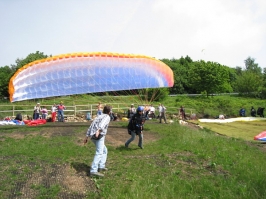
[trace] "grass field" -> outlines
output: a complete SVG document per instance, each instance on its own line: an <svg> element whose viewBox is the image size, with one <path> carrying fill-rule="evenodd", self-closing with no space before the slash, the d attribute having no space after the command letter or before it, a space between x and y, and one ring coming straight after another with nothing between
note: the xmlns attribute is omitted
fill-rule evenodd
<svg viewBox="0 0 266 199"><path fill-rule="evenodd" d="M128 137L125 122L112 122L109 128L107 140L108 154L107 166L109 170L105 173L105 177L101 179L88 177L90 166L95 150L92 142L83 147L82 140L90 123L49 123L45 125L36 127L18 126L6 126L0 127L0 179L0 198L108 198L113 199L138 198L142 199L151 198L165 199L176 198L243 198L251 199L266 198L266 176L265 171L266 159L265 146L249 140L249 135L244 135L243 131L250 127L260 131L265 123L232 123L224 125L212 124L205 130L181 126L176 122L172 124L160 124L156 121L147 121L144 134L144 150L137 148L137 140L128 149L124 147L124 143ZM209 130L222 129L224 133L228 131L223 126L235 132L238 138L242 132L243 136L239 139L219 135Z"/></svg>

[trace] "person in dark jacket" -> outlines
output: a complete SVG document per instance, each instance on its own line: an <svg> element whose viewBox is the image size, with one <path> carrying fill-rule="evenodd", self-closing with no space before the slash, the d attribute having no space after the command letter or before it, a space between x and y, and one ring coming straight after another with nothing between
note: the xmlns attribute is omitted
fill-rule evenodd
<svg viewBox="0 0 266 199"><path fill-rule="evenodd" d="M256 117L256 111L254 107L252 105L251 110L251 115L252 117Z"/></svg>
<svg viewBox="0 0 266 199"><path fill-rule="evenodd" d="M139 140L138 145L142 150L143 148L143 126L145 122L145 117L143 113L144 109L144 107L143 106L139 106L137 109L137 111L131 118L128 125L128 132L131 136L131 138L126 141L125 146L127 149L129 145L135 138L137 134L139 136Z"/></svg>

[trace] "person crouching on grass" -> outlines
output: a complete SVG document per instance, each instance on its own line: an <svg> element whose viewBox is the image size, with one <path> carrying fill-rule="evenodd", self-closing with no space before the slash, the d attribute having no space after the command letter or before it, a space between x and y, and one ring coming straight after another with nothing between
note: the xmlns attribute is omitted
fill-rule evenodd
<svg viewBox="0 0 266 199"><path fill-rule="evenodd" d="M135 138L137 134L139 136L139 140L138 145L142 150L143 148L143 126L145 122L145 117L143 113L144 109L144 107L143 106L139 106L137 109L137 111L131 118L128 125L128 132L131 136L131 138L127 140L126 144L125 142L125 147L128 148L128 146Z"/></svg>
<svg viewBox="0 0 266 199"><path fill-rule="evenodd" d="M109 106L105 106L103 110L103 114L99 115L94 119L89 128L86 134L86 138L84 140L84 144L86 144L88 140L88 137L90 137L92 142L95 144L96 150L94 158L91 167L90 171L90 175L93 176L103 177L105 175L104 174L98 172L109 170L105 167L107 156L108 151L106 146L105 145L105 137L107 133L108 126L110 122L110 118L109 113L110 115L111 107Z"/></svg>

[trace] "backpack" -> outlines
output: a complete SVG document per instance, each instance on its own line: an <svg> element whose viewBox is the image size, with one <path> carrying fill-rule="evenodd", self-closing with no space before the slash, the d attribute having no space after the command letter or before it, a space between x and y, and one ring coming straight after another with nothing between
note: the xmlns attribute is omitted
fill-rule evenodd
<svg viewBox="0 0 266 199"><path fill-rule="evenodd" d="M131 118L130 118L127 128L128 130L128 132L131 136L131 131L134 131L136 128L136 122L133 118L135 116L131 116L133 117Z"/></svg>
<svg viewBox="0 0 266 199"><path fill-rule="evenodd" d="M137 115L138 114L134 114L131 119L130 119L127 127L129 135L130 133L131 135L131 131L135 131L138 136L139 132L143 130L143 125L145 121L145 117L142 115L141 114L138 118Z"/></svg>

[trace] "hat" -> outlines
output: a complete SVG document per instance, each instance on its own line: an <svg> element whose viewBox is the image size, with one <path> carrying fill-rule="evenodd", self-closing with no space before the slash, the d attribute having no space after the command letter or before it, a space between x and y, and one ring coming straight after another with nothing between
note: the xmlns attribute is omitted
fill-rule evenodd
<svg viewBox="0 0 266 199"><path fill-rule="evenodd" d="M63 103L63 101L60 101L60 103Z"/></svg>
<svg viewBox="0 0 266 199"><path fill-rule="evenodd" d="M131 104L131 106L134 106L134 104Z"/></svg>
<svg viewBox="0 0 266 199"><path fill-rule="evenodd" d="M39 102L36 104L41 104Z"/></svg>

